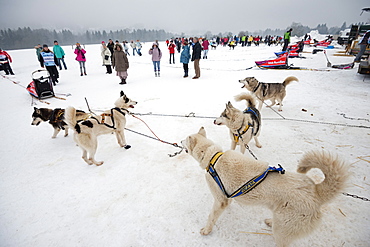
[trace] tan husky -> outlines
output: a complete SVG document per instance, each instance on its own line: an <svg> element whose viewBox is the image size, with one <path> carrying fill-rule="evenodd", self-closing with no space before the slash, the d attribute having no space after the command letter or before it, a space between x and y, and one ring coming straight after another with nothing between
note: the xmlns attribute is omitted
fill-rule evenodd
<svg viewBox="0 0 370 247"><path fill-rule="evenodd" d="M247 104L247 108L243 111L235 108L229 101L225 109L218 118L214 120L214 124L219 125L225 125L229 128L231 141L231 149L235 150L236 146L240 144L240 149L241 153L245 153L246 146L253 137L256 145L260 149L262 146L258 139L261 129L261 117L259 111L255 108L256 106L254 98L252 95L246 93L242 93L235 96L235 100L238 101L245 100Z"/></svg>
<svg viewBox="0 0 370 247"><path fill-rule="evenodd" d="M286 247L294 240L312 232L320 222L321 214L320 209L322 205L331 201L345 188L345 183L348 177L348 166L344 162L328 153L320 151L312 151L306 153L298 164L297 173L289 172L282 174L271 172L249 192L233 198L239 203L247 205L264 205L273 212L273 218L265 220L266 225L272 226L273 235L278 247ZM231 202L233 191L242 191L243 185L249 185L248 181L254 181L257 177L271 168L265 162L257 161L231 149L223 153L221 148L208 139L203 126L198 133L188 136L182 143L187 153L200 163L201 168L211 172L206 173L206 181L215 200L206 225L200 232L203 236L209 234L218 218ZM316 185L306 174L311 168L319 168L325 175L324 181ZM224 187L224 192L213 177L216 172Z"/></svg>

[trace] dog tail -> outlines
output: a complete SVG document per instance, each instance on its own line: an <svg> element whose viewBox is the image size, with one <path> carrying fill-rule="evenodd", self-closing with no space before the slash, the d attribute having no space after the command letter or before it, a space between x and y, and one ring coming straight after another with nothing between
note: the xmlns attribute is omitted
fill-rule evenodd
<svg viewBox="0 0 370 247"><path fill-rule="evenodd" d="M298 166L297 172L302 173L306 173L312 168L319 168L323 173L325 177L322 183L316 184L316 193L318 198L322 203L326 203L330 201L335 198L338 194L344 190L346 186L346 182L350 174L348 170L348 165L337 157L327 152L314 151L310 151L304 155Z"/></svg>
<svg viewBox="0 0 370 247"><path fill-rule="evenodd" d="M256 101L254 97L250 94L246 93L241 93L239 94L234 97L235 101L239 101L237 102L244 100L247 102L247 106L250 107L256 108Z"/></svg>
<svg viewBox="0 0 370 247"><path fill-rule="evenodd" d="M65 113L64 115L65 119L64 120L70 128L77 130L76 128L77 124L76 114L76 110L75 108L70 106L65 109Z"/></svg>
<svg viewBox="0 0 370 247"><path fill-rule="evenodd" d="M292 76L290 76L286 78L283 83L284 87L285 87L291 83L293 81L297 81L298 82L299 81L296 77Z"/></svg>

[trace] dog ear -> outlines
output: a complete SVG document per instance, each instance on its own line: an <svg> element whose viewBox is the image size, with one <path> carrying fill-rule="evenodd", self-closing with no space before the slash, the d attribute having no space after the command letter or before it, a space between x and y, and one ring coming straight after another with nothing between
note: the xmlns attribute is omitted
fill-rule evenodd
<svg viewBox="0 0 370 247"><path fill-rule="evenodd" d="M120 96L121 97L125 95L125 94L121 89Z"/></svg>
<svg viewBox="0 0 370 247"><path fill-rule="evenodd" d="M233 108L233 106L229 100L226 106L228 107L226 108Z"/></svg>
<svg viewBox="0 0 370 247"><path fill-rule="evenodd" d="M199 134L205 137L206 137L206 132L204 128L205 127L201 127L198 133Z"/></svg>
<svg viewBox="0 0 370 247"><path fill-rule="evenodd" d="M35 108L34 106L34 110L37 110L36 106Z"/></svg>

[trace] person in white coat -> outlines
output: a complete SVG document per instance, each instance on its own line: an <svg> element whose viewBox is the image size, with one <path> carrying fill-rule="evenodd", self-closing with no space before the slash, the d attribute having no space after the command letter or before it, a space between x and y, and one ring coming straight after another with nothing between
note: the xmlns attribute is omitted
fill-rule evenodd
<svg viewBox="0 0 370 247"><path fill-rule="evenodd" d="M112 69L111 64L112 66L111 59L111 55L112 55L110 51L107 47L105 42L103 41L102 43L101 54L103 61L103 66L106 66L106 70L107 70L106 74L112 74Z"/></svg>

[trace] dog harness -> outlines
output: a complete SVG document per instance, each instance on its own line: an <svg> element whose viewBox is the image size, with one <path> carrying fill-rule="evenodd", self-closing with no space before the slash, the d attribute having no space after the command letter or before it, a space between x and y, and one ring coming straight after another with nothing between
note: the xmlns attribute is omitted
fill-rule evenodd
<svg viewBox="0 0 370 247"><path fill-rule="evenodd" d="M221 190L226 196L228 198L234 198L245 194L252 190L254 188L265 179L269 172L278 172L283 175L286 171L282 168L280 164L278 164L279 168L269 166L264 172L258 175L247 182L238 189L233 193L229 195L226 191L222 182L214 167L219 158L225 153L221 152L217 152L212 158L209 163L208 167L206 169L209 174L210 174L217 184Z"/></svg>
<svg viewBox="0 0 370 247"><path fill-rule="evenodd" d="M59 128L63 129L63 130L65 129L62 124L63 118L64 118L64 114L65 110L60 108L55 108L57 109L54 109L49 119L49 122L52 124L57 124Z"/></svg>
<svg viewBox="0 0 370 247"><path fill-rule="evenodd" d="M248 124L241 133L239 130L237 132L239 133L235 133L233 134L234 140L234 142L238 142L240 137L246 133L252 125L252 134L254 134L254 128L253 124L248 123ZM258 116L255 108L248 107L247 109L242 112L245 114L253 114L257 120L258 118ZM258 129L256 132L257 133Z"/></svg>
<svg viewBox="0 0 370 247"><path fill-rule="evenodd" d="M126 109L125 109L116 107L111 109L111 113L110 114L104 113L100 115L102 118L100 123L97 118L93 117L90 117L96 120L99 124L103 124L108 127L113 129L117 129L115 127L115 123L113 114L113 110L115 110L125 116L125 112L122 111L122 109L127 111L128 112ZM111 117L112 125L109 125L105 123L105 116L107 116Z"/></svg>
<svg viewBox="0 0 370 247"><path fill-rule="evenodd" d="M267 93L267 84L259 82L258 83L258 84L253 91L254 94L261 85L262 88L262 93L263 97L266 97Z"/></svg>

